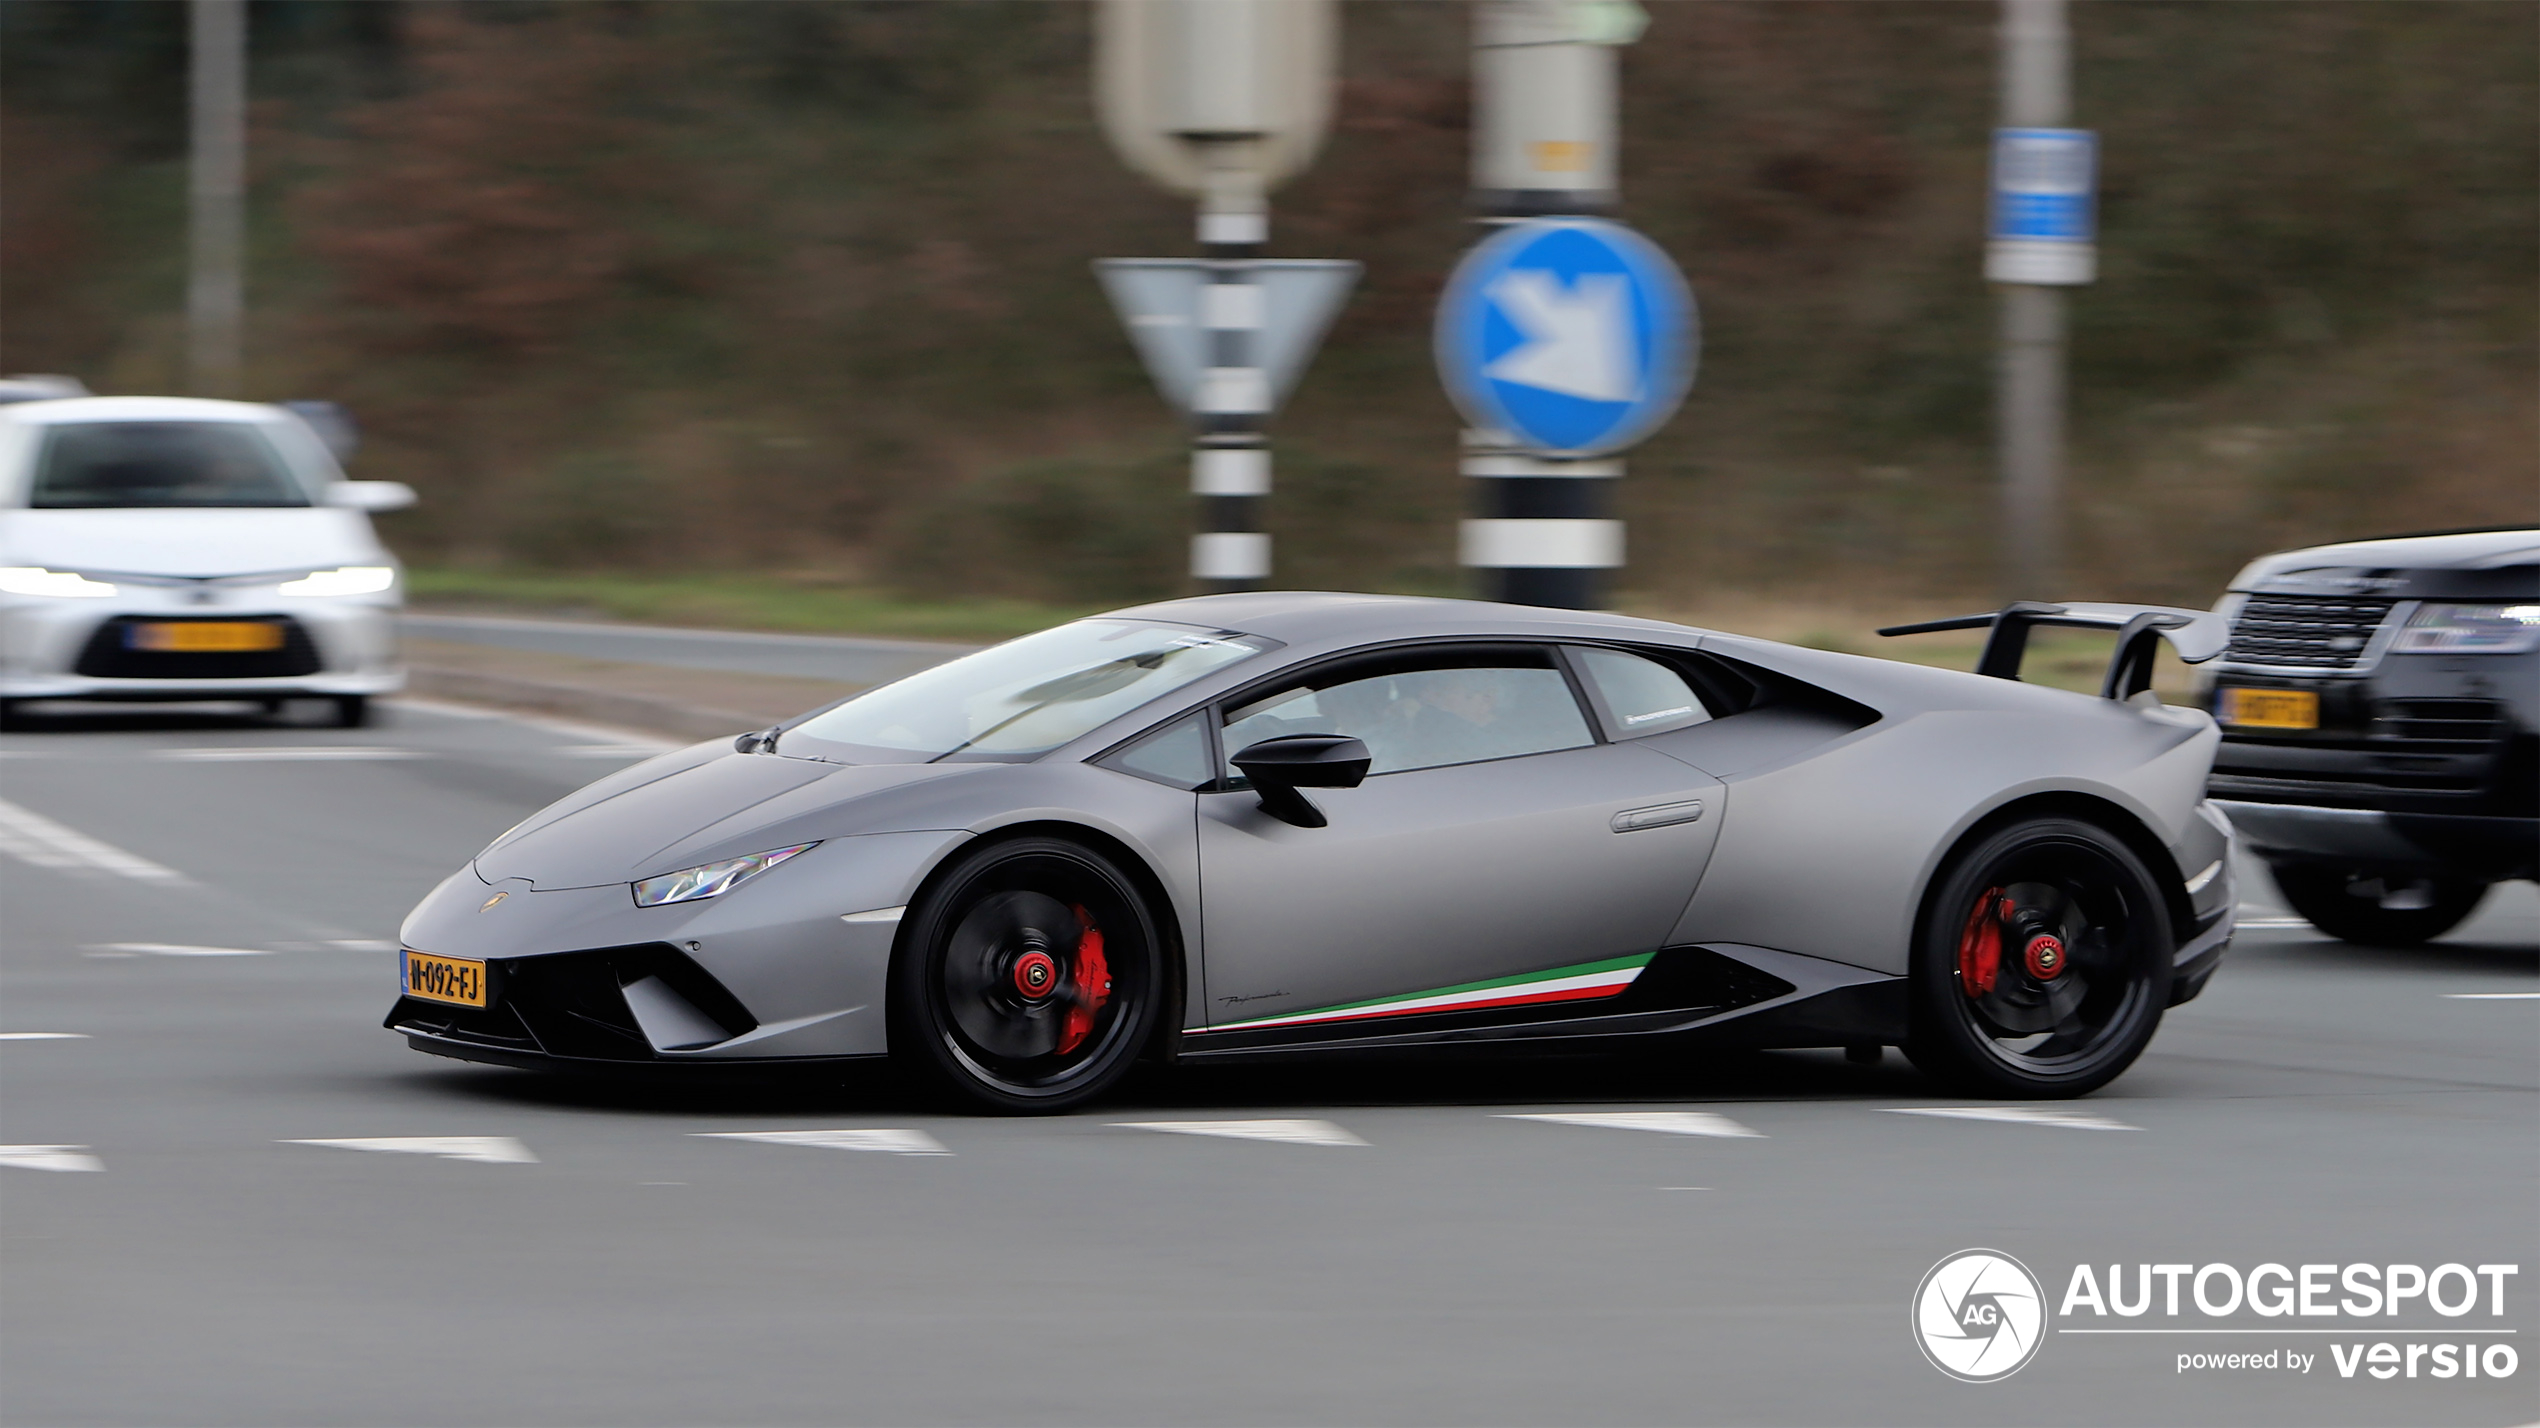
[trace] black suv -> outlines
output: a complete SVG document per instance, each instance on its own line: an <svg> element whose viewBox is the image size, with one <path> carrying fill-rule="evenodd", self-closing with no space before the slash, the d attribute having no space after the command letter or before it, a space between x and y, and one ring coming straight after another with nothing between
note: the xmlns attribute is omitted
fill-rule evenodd
<svg viewBox="0 0 2540 1428"><path fill-rule="evenodd" d="M2202 701L2224 732L2209 787L2249 848L2268 863L2287 903L2322 931L2361 944L2410 945L2438 936L2468 916L2494 881L2540 876L2540 541L2540 530L2522 528L2391 537L2268 555L2240 572L2218 610L2232 631L2226 652L2204 668Z"/></svg>

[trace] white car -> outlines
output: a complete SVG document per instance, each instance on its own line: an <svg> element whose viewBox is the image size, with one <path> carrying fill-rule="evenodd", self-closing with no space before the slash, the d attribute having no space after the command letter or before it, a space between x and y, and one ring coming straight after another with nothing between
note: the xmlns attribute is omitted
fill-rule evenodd
<svg viewBox="0 0 2540 1428"><path fill-rule="evenodd" d="M256 700L277 711L287 698L331 699L338 724L366 722L371 698L403 687L393 619L402 602L402 571L372 530L368 514L412 505L414 493L401 483L347 480L324 441L301 417L279 406L184 398L110 397L31 401L0 407L0 714L24 700Z"/></svg>

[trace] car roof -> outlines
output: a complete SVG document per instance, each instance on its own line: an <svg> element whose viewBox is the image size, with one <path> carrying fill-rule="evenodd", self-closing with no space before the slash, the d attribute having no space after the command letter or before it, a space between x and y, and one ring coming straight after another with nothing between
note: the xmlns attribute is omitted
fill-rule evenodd
<svg viewBox="0 0 2540 1428"><path fill-rule="evenodd" d="M2427 569L2486 569L2540 562L2540 529L2523 527L2397 536L2332 544L2270 554L2253 562L2233 584L2235 589L2256 580L2272 579L2297 570L2338 567L2390 570Z"/></svg>
<svg viewBox="0 0 2540 1428"><path fill-rule="evenodd" d="M160 421L235 422L273 422L286 415L271 405L190 397L118 396L67 398L0 406L0 420L42 425L78 422L156 422Z"/></svg>
<svg viewBox="0 0 2540 1428"><path fill-rule="evenodd" d="M1707 633L1687 626L1602 612L1559 610L1445 598L1330 592L1269 591L1213 595L1164 601L1111 612L1112 617L1141 617L1267 636L1290 645L1310 645L1392 637L1501 635L1530 638L1651 639L1679 642Z"/></svg>

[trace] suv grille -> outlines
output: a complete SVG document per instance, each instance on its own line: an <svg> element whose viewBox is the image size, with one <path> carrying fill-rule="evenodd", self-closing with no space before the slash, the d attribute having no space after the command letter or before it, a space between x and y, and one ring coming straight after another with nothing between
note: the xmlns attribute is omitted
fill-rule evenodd
<svg viewBox="0 0 2540 1428"><path fill-rule="evenodd" d="M2308 668L2352 668L2396 603L2393 599L2252 596L2235 619L2224 659L2240 664Z"/></svg>

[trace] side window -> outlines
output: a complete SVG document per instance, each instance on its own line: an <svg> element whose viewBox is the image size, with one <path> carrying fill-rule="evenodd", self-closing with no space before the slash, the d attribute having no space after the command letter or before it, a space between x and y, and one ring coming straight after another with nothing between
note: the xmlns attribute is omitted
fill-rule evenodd
<svg viewBox="0 0 2540 1428"><path fill-rule="evenodd" d="M1372 775L1518 756L1590 745L1595 738L1565 677L1545 650L1490 647L1423 651L1325 669L1317 676L1230 711L1222 739L1228 757L1261 740L1293 734L1330 733L1354 736L1368 744Z"/></svg>
<svg viewBox="0 0 2540 1428"><path fill-rule="evenodd" d="M1101 766L1188 791L1213 780L1205 711L1178 720L1100 761Z"/></svg>
<svg viewBox="0 0 2540 1428"><path fill-rule="evenodd" d="M1682 674L1642 655L1613 650L1584 648L1573 650L1583 674L1613 717L1616 737L1627 738L1682 728L1710 720L1713 716Z"/></svg>

